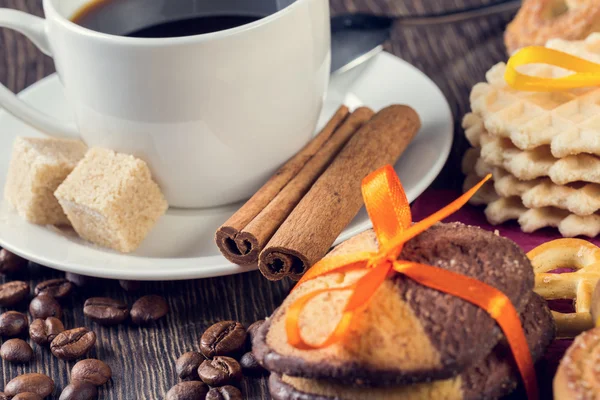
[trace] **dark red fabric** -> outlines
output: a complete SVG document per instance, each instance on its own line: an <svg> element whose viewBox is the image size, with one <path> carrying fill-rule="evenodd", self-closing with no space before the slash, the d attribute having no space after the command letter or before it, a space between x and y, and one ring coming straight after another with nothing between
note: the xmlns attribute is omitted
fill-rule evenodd
<svg viewBox="0 0 600 400"><path fill-rule="evenodd" d="M507 223L499 226L493 226L487 223L483 212L483 208L468 205L444 221L447 222L453 222L458 221L470 225L479 226L484 229L492 231L498 230L501 235L514 241L522 247L524 251L528 252L539 245L548 241L562 238L556 229L544 229L531 234L523 233L516 222ZM418 221L443 207L459 196L460 193L449 190L429 190L419 197L412 205L413 220ZM595 238L592 242L600 246L600 238Z"/></svg>

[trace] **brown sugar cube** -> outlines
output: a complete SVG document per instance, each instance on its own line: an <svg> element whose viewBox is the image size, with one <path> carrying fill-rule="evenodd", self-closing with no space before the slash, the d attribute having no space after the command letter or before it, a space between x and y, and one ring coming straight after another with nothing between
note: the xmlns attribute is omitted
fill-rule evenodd
<svg viewBox="0 0 600 400"><path fill-rule="evenodd" d="M17 211L20 216L30 222L43 225L68 225L69 222L53 193L57 188L72 171L85 154L87 147L83 142L76 140L45 138L27 138L19 137L15 140L4 192L6 201Z"/></svg>
<svg viewBox="0 0 600 400"><path fill-rule="evenodd" d="M122 154L106 149L93 148L88 151L83 159L56 191L55 195L77 233L83 238L97 245L114 249L125 253L134 251L141 243L168 207L159 187L153 180L149 168L145 162L130 155Z"/></svg>

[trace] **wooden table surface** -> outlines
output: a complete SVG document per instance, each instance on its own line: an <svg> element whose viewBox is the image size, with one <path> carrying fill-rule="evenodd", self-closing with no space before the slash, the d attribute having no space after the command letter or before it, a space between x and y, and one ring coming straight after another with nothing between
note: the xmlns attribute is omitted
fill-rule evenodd
<svg viewBox="0 0 600 400"><path fill-rule="evenodd" d="M113 381L101 389L100 399L163 399L167 390L177 382L174 365L176 358L184 352L198 349L201 334L210 325L218 320L233 319L249 324L268 315L281 303L291 286L289 282L271 283L262 278L258 271L229 277L191 281L146 283L138 293L125 293L116 281L102 280L79 292L65 303L64 323L67 328L88 326L97 333L98 339L95 351L92 355L107 362L113 368ZM455 118L455 144L448 165L436 182L436 186L455 187L461 178L458 166L466 145L460 125L461 118L468 109L468 98L471 87L482 79L490 66L507 57L502 43L502 32L511 15L503 15L452 25L411 28L396 26L391 41L386 44L387 50L410 62L434 80L448 98ZM171 311L163 321L150 328L141 328L125 325L112 328L103 328L84 318L82 310L84 300L93 295L104 295L132 302L142 294L162 294L167 298ZM52 60L38 51L32 43L14 31L0 29L0 82L17 92L55 71ZM338 13L359 11L393 15L413 15L451 10L496 1L492 0L330 0L332 11ZM67 384L69 372L73 364L56 359L48 350L35 346L35 361L21 367L2 362L0 380L7 382L16 375L27 372L42 372L52 376L58 387L53 398L58 398L61 389ZM41 0L0 0L0 6L23 10L38 15L43 15ZM249 399L269 399L265 380L245 380L242 389ZM41 280L64 275L60 272L33 264L22 279L30 280L32 286Z"/></svg>

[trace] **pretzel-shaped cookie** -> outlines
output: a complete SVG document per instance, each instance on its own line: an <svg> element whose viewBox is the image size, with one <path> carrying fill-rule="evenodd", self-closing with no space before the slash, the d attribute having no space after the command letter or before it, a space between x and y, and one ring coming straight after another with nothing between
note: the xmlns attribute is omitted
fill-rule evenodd
<svg viewBox="0 0 600 400"><path fill-rule="evenodd" d="M558 38L572 40L578 40L583 39L593 32L600 31L600 1L596 0L525 0L515 19L508 25L505 35L505 42L509 55L521 47L532 45L544 45L549 39Z"/></svg>
<svg viewBox="0 0 600 400"><path fill-rule="evenodd" d="M600 278L600 248L586 240L578 239L559 239L544 244L531 251L527 254L532 263L535 274L535 292L548 300L565 299L573 299L575 303L575 313L566 313L552 312L558 329L558 337L567 338L573 337L586 330L591 329L594 325L590 311L592 300L592 294ZM548 272L562 268L574 269L577 271L558 274Z"/></svg>

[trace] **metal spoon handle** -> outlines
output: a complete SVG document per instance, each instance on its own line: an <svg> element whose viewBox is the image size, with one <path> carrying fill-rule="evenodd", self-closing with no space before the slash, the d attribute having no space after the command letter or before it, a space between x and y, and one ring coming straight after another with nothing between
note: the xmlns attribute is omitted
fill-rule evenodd
<svg viewBox="0 0 600 400"><path fill-rule="evenodd" d="M409 17L398 17L398 21L403 25L408 26L443 24L454 23L476 18L498 14L517 11L521 5L521 0L508 0L496 4L479 6L458 10L441 13Z"/></svg>

